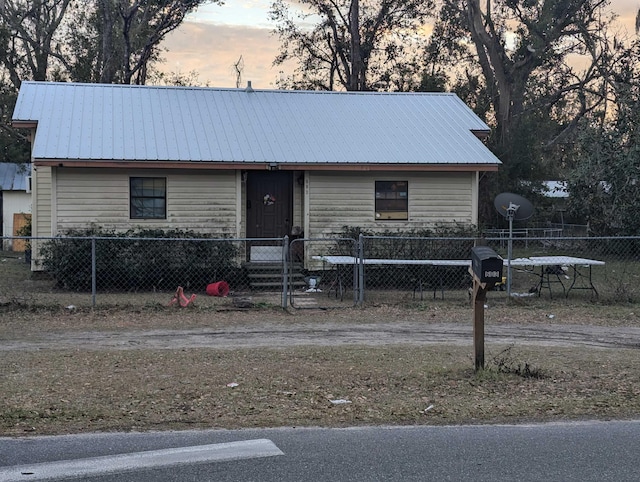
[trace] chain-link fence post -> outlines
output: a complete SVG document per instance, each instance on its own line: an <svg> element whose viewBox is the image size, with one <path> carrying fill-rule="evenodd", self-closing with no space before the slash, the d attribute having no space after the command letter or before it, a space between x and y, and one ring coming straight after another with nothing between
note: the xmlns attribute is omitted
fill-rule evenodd
<svg viewBox="0 0 640 482"><path fill-rule="evenodd" d="M282 254L283 263L282 280L282 301L281 306L283 309L287 309L288 303L289 281L289 238L286 234L283 239Z"/></svg>
<svg viewBox="0 0 640 482"><path fill-rule="evenodd" d="M96 266L96 238L92 236L91 241L91 272L92 294L92 307L95 308L96 306L96 293L97 289Z"/></svg>
<svg viewBox="0 0 640 482"><path fill-rule="evenodd" d="M357 304L363 305L364 300L364 265L363 261L364 253L364 237L362 233L360 233L358 243L357 249L358 267L358 293Z"/></svg>

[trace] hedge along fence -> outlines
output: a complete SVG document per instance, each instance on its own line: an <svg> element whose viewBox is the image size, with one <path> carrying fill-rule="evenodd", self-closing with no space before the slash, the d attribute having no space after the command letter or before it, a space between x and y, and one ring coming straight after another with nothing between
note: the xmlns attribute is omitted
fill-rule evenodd
<svg viewBox="0 0 640 482"><path fill-rule="evenodd" d="M174 293L178 285L191 292L205 292L208 284L223 280L229 283L232 293L267 291L277 292L287 282L291 293L296 293L299 301L303 296L315 299L315 307L349 306L334 296L330 305L327 294L335 270L327 263L308 263L321 244L321 254L335 254L377 259L445 259L460 260L469 259L471 248L478 240L475 236L446 237L433 232L431 236L414 236L421 233L393 233L389 236L375 235L352 238L323 238L322 243L301 238L290 245L299 251L298 257L306 260L299 278L294 278L293 270L269 271L268 276L275 277L275 288L257 288L244 263L249 245L259 240L213 238L185 231L135 230L124 233L108 233L102 230L68 231L63 238L31 238L39 267L51 276L58 294L73 293L130 293L134 303L145 303L142 293L150 294L146 299L160 299L164 304L166 293ZM513 257L565 255L603 260L606 265L593 267L593 279L601 302L640 302L640 237L578 238L552 238L513 239ZM381 302L399 304L422 300L424 292L446 290L446 300L467 300L469 275L467 267L455 266L434 267L407 264L391 265L368 264L363 267L363 278L353 274L353 265L344 267L342 282L346 288L364 290L367 302L386 296ZM515 269L512 290L525 294L534 286L536 279L531 273ZM504 238L482 240L505 258ZM307 278L321 281L320 291L308 293ZM588 300L591 292L571 292L571 298ZM271 245L283 246L285 239L271 239ZM34 284L30 284L21 293L32 293ZM562 299L561 292L553 292L553 300Z"/></svg>
<svg viewBox="0 0 640 482"><path fill-rule="evenodd" d="M406 230L385 230L376 232L358 227L344 226L338 237L352 239L357 241L362 237L364 241L364 256L369 258L400 259L461 259L469 255L469 251L465 251L469 242L473 243L480 236L479 232L475 227L463 224L454 223L438 224L432 229L427 228ZM464 240L468 243L462 245L448 242L452 239Z"/></svg>
<svg viewBox="0 0 640 482"><path fill-rule="evenodd" d="M240 262L244 255L245 244L242 240L216 238L205 234L182 230L136 229L119 232L92 227L84 230L68 230L58 237L40 242L38 258L41 266L55 281L55 288L74 292L107 291L115 292L164 291L175 289L179 285L189 289L204 291L208 283L223 279L228 280L236 289L248 287L247 275ZM390 233L384 232L392 239L374 244L366 244L364 257L389 257L393 254L405 258L418 258L435 254L442 258L466 257L474 240L466 238L462 247L446 239L435 237L444 233L468 233L474 231L467 227L455 225L447 225L428 230ZM334 245L334 254L355 255L353 244L366 232L357 227L345 227L343 235ZM380 272L383 278L394 277L389 273ZM426 236L430 236L430 242L424 242Z"/></svg>
<svg viewBox="0 0 640 482"><path fill-rule="evenodd" d="M57 289L85 292L97 289L101 291L137 291L174 290L178 285L195 290L204 290L208 283L225 278L241 279L238 263L239 248L232 241L210 237L203 234L177 230L166 231L158 230L132 230L122 233L88 230L66 232L64 236L41 243L39 255L43 269L53 277Z"/></svg>

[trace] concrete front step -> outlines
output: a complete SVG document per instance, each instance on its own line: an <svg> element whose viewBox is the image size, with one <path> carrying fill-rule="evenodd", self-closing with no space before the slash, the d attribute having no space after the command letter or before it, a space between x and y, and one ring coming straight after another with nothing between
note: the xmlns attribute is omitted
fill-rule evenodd
<svg viewBox="0 0 640 482"><path fill-rule="evenodd" d="M248 262L243 265L247 272L247 276L249 280L250 288L260 290L282 290L283 274L283 263ZM290 270L288 274L289 283L293 284L293 288L304 288L306 285L302 271L303 268L301 263L296 263L290 266Z"/></svg>

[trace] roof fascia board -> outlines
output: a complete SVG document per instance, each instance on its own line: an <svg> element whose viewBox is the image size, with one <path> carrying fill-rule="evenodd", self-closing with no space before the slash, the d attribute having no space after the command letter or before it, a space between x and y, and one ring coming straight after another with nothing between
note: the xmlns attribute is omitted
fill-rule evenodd
<svg viewBox="0 0 640 482"><path fill-rule="evenodd" d="M11 124L13 128L19 128L32 129L37 127L38 123L38 121L26 120L12 120Z"/></svg>
<svg viewBox="0 0 640 482"><path fill-rule="evenodd" d="M42 166L76 168L117 168L140 169L176 169L199 170L269 170L292 171L343 171L347 172L388 171L422 171L443 172L498 171L499 164L343 164L289 164L267 163L217 162L187 162L125 161L87 161L65 160L36 160L32 162L36 166Z"/></svg>
<svg viewBox="0 0 640 482"><path fill-rule="evenodd" d="M481 139L485 139L490 135L490 131L488 130L471 130L471 131L477 138Z"/></svg>

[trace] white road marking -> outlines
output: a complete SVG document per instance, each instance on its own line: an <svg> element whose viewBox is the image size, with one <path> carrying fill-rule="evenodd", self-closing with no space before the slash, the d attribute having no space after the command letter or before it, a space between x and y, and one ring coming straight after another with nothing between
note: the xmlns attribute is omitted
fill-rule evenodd
<svg viewBox="0 0 640 482"><path fill-rule="evenodd" d="M7 467L0 467L0 482L26 481L78 477L135 471L139 470L201 463L276 456L285 454L269 439L257 439L245 441L174 448L108 456L97 457L73 460L65 460L38 464Z"/></svg>

